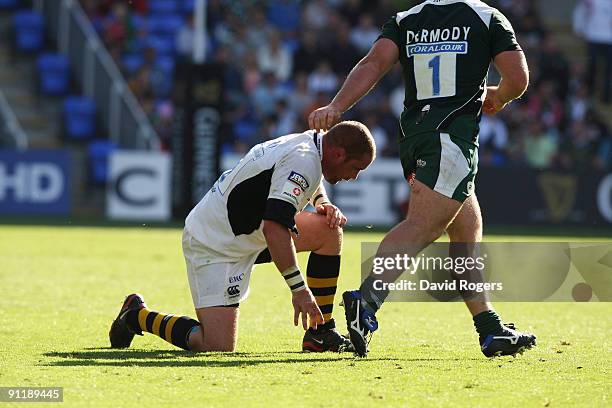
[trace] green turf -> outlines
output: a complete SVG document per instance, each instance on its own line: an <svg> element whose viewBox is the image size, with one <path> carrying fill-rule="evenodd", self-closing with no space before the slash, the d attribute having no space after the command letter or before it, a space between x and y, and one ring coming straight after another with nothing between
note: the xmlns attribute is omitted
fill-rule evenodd
<svg viewBox="0 0 612 408"><path fill-rule="evenodd" d="M181 351L153 336L137 337L129 350L119 351L108 349L107 331L126 293L137 290L144 295L150 307L169 312L193 315L180 246L180 229L125 228L4 227L0 229L0 386L63 386L65 406L324 406L483 406L611 406L611 364L612 306L608 303L585 304L565 303L543 304L510 303L497 305L503 317L538 335L539 347L518 358L485 359L480 353L469 316L462 304L386 304L378 316L382 327L372 340L370 357L358 360L349 355L299 353L302 331L292 326L290 295L278 273L268 266L257 267L252 278L251 297L242 305L238 351L234 353L193 354ZM380 240L381 234L346 234L339 291L357 286L359 281L359 242ZM336 308L336 318L344 325L341 309Z"/></svg>

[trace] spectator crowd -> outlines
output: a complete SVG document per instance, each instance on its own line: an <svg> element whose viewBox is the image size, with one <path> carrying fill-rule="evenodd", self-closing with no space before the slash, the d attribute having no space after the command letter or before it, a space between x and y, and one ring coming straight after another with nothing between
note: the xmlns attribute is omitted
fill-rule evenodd
<svg viewBox="0 0 612 408"><path fill-rule="evenodd" d="M206 34L207 60L224 64L226 80L223 152L241 153L260 141L307 129L307 116L313 109L329 102L354 64L363 56L378 37L381 25L397 12L415 1L378 0L248 0L242 1L208 0ZM589 60L569 59L556 41L556 31L550 31L542 19L537 2L529 0L495 0L486 2L501 10L511 21L527 57L531 73L531 85L525 96L495 117L483 115L480 138L480 166L528 166L541 169L612 170L612 132L599 110L610 102L610 70L597 76L597 61L601 59L603 69L612 70L612 35L597 38L593 47L592 32L583 28L591 25L589 18L602 18L602 12L612 19L611 7L593 10L598 0L579 0L574 21L576 34L588 42ZM162 140L168 149L173 118L172 77L176 63L190 60L194 41L193 0L175 0L183 5L172 14L156 15L150 9L151 0L80 0L116 62L124 73L130 87L153 122ZM361 120L371 129L382 156L396 156L397 120L402 110L404 87L400 68L398 63L373 91L348 113L346 118ZM490 75L491 84L498 80L493 68Z"/></svg>

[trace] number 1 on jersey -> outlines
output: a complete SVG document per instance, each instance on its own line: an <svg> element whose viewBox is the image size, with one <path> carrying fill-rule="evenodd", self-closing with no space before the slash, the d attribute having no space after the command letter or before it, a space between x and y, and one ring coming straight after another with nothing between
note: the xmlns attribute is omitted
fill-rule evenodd
<svg viewBox="0 0 612 408"><path fill-rule="evenodd" d="M430 60L428 65L432 70L432 80L433 96L438 96L440 93L440 58L442 58L438 55L431 60Z"/></svg>
<svg viewBox="0 0 612 408"><path fill-rule="evenodd" d="M417 92L417 99L421 100L433 98L437 98L450 97L456 95L456 68L457 54L448 52L446 53L435 53L418 54L414 55L414 75Z"/></svg>

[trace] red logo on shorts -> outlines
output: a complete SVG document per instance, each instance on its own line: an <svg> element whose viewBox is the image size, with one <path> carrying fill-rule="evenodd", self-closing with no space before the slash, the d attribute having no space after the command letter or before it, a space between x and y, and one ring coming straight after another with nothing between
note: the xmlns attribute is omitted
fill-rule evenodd
<svg viewBox="0 0 612 408"><path fill-rule="evenodd" d="M301 194L301 190L299 188L295 188L293 189L293 193L295 196L299 196Z"/></svg>
<svg viewBox="0 0 612 408"><path fill-rule="evenodd" d="M410 185L413 186L416 178L416 173L413 171L408 175L407 180Z"/></svg>

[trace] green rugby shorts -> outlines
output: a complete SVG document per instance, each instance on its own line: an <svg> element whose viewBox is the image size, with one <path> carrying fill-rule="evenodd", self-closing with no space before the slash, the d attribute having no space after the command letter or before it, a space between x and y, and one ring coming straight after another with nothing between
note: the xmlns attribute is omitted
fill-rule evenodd
<svg viewBox="0 0 612 408"><path fill-rule="evenodd" d="M418 180L440 194L463 203L474 191L474 182L478 166L478 146L472 143L443 132L428 132L406 137L400 140L399 148L400 158L406 180Z"/></svg>

